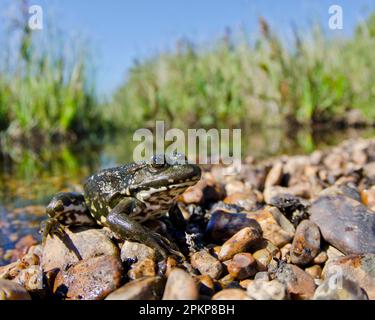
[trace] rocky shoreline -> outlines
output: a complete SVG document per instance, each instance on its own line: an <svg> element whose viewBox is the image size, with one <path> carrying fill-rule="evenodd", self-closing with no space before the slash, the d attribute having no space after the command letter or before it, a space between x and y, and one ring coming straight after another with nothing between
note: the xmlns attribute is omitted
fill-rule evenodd
<svg viewBox="0 0 375 320"><path fill-rule="evenodd" d="M148 226L177 244L186 257L185 262L171 255L166 261L158 261L154 250L142 244L118 239L109 229L81 228L67 229L64 237L48 237L45 246L34 244L25 247L14 262L0 268L0 300L27 299L112 300L171 300L175 299L202 300L281 300L296 299L375 300L375 140L347 140L335 148L315 152L308 156L284 156L258 163L249 157L238 173L227 175L231 168L218 166L205 169L201 181L182 195L173 210L181 210L184 220L171 222L167 217L150 222Z"/></svg>

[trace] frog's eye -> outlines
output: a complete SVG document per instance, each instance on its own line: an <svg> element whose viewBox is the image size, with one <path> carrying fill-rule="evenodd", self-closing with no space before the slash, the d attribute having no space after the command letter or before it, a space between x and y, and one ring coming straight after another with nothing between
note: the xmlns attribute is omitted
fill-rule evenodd
<svg viewBox="0 0 375 320"><path fill-rule="evenodd" d="M154 155L151 160L151 167L155 169L160 169L164 167L166 162L165 163L165 159L163 155Z"/></svg>

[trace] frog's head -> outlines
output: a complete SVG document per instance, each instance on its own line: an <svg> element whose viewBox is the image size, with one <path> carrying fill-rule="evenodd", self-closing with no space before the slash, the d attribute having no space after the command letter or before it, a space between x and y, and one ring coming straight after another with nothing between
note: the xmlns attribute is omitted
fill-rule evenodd
<svg viewBox="0 0 375 320"><path fill-rule="evenodd" d="M183 193L188 187L197 183L201 176L201 170L198 165L188 163L184 155L180 154L175 154L171 156L156 156L152 157L151 161L139 167L134 173L129 186L129 192L139 200L145 202L165 202L165 204L170 203L179 195Z"/></svg>

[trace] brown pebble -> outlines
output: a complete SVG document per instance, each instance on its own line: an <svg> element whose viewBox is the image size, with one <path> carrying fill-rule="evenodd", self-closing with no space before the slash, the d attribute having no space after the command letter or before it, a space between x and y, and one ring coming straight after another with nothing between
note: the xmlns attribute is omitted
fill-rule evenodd
<svg viewBox="0 0 375 320"><path fill-rule="evenodd" d="M230 275L234 278L241 280L245 279L252 276L256 274L257 270L257 265L256 261L253 256L249 253L238 253L240 254L236 254L230 262L228 266L228 271Z"/></svg>
<svg viewBox="0 0 375 320"><path fill-rule="evenodd" d="M272 254L266 249L262 249L253 253L253 256L256 261L258 271L266 271L268 268L268 266L272 259Z"/></svg>
<svg viewBox="0 0 375 320"><path fill-rule="evenodd" d="M287 287L288 291L292 298L297 299L306 300L312 298L314 294L316 286L313 278L307 273L295 265L289 264L285 264L281 266L276 275L278 280L285 284Z"/></svg>
<svg viewBox="0 0 375 320"><path fill-rule="evenodd" d="M239 231L224 243L219 253L219 261L223 261L231 259L235 254L243 252L247 250L252 246L258 243L261 239L261 234L258 229L254 228L246 227Z"/></svg>
<svg viewBox="0 0 375 320"><path fill-rule="evenodd" d="M0 300L31 300L31 298L28 292L20 285L10 280L0 279Z"/></svg>
<svg viewBox="0 0 375 320"><path fill-rule="evenodd" d="M213 280L210 276L206 275L198 275L200 276L195 276L194 278L197 282L200 295L208 296L212 296L215 292L215 284Z"/></svg>
<svg viewBox="0 0 375 320"><path fill-rule="evenodd" d="M56 295L67 300L100 300L106 297L111 292L120 286L120 284L122 273L122 265L120 259L113 256L101 256L97 257L91 258L76 263L66 271L60 271L56 277L53 290Z"/></svg>
<svg viewBox="0 0 375 320"><path fill-rule="evenodd" d="M226 288L227 287L232 283L234 283L232 282L236 280L229 274L227 274L227 275L218 280L220 285L221 285L222 288Z"/></svg>
<svg viewBox="0 0 375 320"><path fill-rule="evenodd" d="M321 277L322 270L321 266L317 265L315 265L310 267L309 267L305 269L305 273L306 272L315 279L320 279Z"/></svg>
<svg viewBox="0 0 375 320"><path fill-rule="evenodd" d="M165 275L168 277L173 268L177 267L178 263L176 259L170 256L167 259L166 264L166 268Z"/></svg>
<svg viewBox="0 0 375 320"><path fill-rule="evenodd" d="M316 264L323 264L328 260L328 256L326 252L324 251L321 252L313 259L313 263Z"/></svg>
<svg viewBox="0 0 375 320"><path fill-rule="evenodd" d="M291 262L298 265L303 266L308 264L315 258L320 251L320 247L321 239L320 232L318 226L314 223L308 220L303 220L298 226L296 230L295 234L290 251Z"/></svg>
<svg viewBox="0 0 375 320"><path fill-rule="evenodd" d="M199 296L198 286L194 280L188 273L183 270L179 268L175 268L171 271L167 281L163 297L163 300L198 300Z"/></svg>
<svg viewBox="0 0 375 320"><path fill-rule="evenodd" d="M215 294L212 298L212 300L251 300L248 296L245 290L239 289L224 289Z"/></svg>
<svg viewBox="0 0 375 320"><path fill-rule="evenodd" d="M221 262L211 255L205 250L200 250L200 251L193 254L191 258L191 264L194 268L198 269L201 274L204 275L208 275L212 278L214 279L218 279L222 273L223 272L223 268Z"/></svg>
<svg viewBox="0 0 375 320"><path fill-rule="evenodd" d="M162 297L165 281L160 277L146 277L129 282L123 286L108 295L105 300L158 300Z"/></svg>
<svg viewBox="0 0 375 320"><path fill-rule="evenodd" d="M156 268L154 259L146 258L134 264L128 272L128 274L129 278L133 280L147 276L151 277L156 275L156 273L155 268Z"/></svg>

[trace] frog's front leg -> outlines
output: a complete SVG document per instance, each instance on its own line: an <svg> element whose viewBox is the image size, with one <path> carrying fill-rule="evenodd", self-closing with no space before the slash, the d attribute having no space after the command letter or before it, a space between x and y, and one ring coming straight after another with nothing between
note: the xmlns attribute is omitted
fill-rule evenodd
<svg viewBox="0 0 375 320"><path fill-rule="evenodd" d="M181 253L172 249L169 240L154 232L144 227L138 222L128 216L142 204L136 199L130 197L122 200L111 210L106 219L105 224L113 231L119 234L122 238L136 241L154 248L159 255L164 259L167 257L167 251L181 256Z"/></svg>

